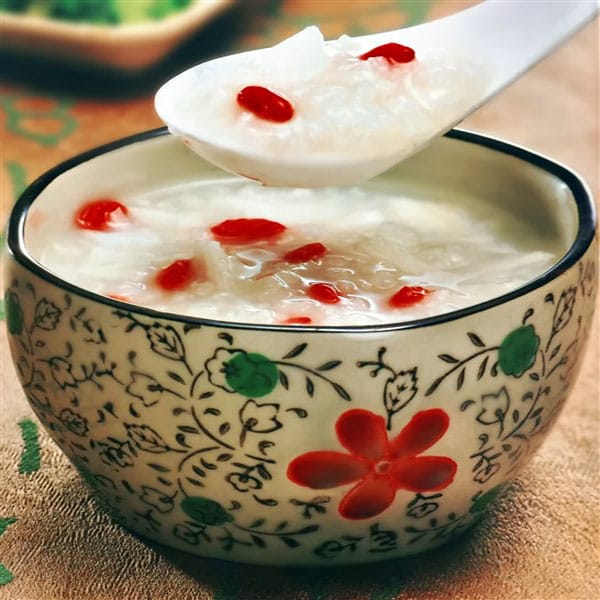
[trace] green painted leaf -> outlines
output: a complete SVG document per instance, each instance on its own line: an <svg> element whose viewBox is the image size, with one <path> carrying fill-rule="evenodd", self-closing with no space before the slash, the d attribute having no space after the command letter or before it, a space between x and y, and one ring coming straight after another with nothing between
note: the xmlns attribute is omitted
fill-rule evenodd
<svg viewBox="0 0 600 600"><path fill-rule="evenodd" d="M207 498L199 496L188 496L181 501L181 509L196 522L206 525L221 525L233 521L233 517L217 502Z"/></svg>
<svg viewBox="0 0 600 600"><path fill-rule="evenodd" d="M275 387L279 380L279 373L275 364L269 359L262 354L239 352L226 365L226 380L228 385L235 391L245 396L252 398L260 397L269 394Z"/></svg>
<svg viewBox="0 0 600 600"><path fill-rule="evenodd" d="M470 514L477 514L481 513L486 510L490 503L493 501L504 486L504 484L501 484L480 495L475 499L469 510Z"/></svg>
<svg viewBox="0 0 600 600"><path fill-rule="evenodd" d="M4 302L4 307L7 325L9 333L13 335L20 335L23 330L23 324L24 318L23 311L21 307L18 295L14 292L9 290L5 293Z"/></svg>
<svg viewBox="0 0 600 600"><path fill-rule="evenodd" d="M510 376L519 377L533 365L540 343L540 339L536 334L533 325L524 325L510 332L503 340L498 352L498 358L499 366L503 373Z"/></svg>

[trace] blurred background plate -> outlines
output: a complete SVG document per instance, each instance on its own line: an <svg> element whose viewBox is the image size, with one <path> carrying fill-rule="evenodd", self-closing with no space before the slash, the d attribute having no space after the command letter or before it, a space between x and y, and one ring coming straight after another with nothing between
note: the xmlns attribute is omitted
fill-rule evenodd
<svg viewBox="0 0 600 600"><path fill-rule="evenodd" d="M163 19L130 24L107 25L67 22L36 15L0 12L0 33L3 49L30 56L40 56L80 65L91 64L126 71L139 71L150 67L166 58L174 49L205 25L234 4L234 0L195 0L190 6Z"/></svg>

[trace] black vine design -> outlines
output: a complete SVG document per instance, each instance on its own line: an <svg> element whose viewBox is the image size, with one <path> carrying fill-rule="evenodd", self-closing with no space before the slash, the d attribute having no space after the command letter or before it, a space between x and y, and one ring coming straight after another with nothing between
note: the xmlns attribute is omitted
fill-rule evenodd
<svg viewBox="0 0 600 600"><path fill-rule="evenodd" d="M416 366L411 368L397 371L383 360L387 350L384 346L378 350L377 359L374 361L359 361L356 363L359 368L371 367L369 375L375 379L381 372L385 372L388 376L385 382L383 390L383 404L387 415L386 426L389 431L392 427L392 417L408 405L414 398L418 391L418 379Z"/></svg>
<svg viewBox="0 0 600 600"><path fill-rule="evenodd" d="M309 408L260 400L277 385L286 392L301 382L300 397L313 398L319 385L329 385L337 398L347 402L352 400L345 387L329 376L343 361L331 360L312 368L296 360L307 351L308 343L298 344L276 361L235 346L233 334L221 331L217 336L225 345L218 345L200 369L196 369L188 358L186 335L198 328L185 327L180 331L170 324L148 321L129 312L114 311L128 335L142 334L150 351L173 365L160 372L145 370L135 349L128 352L125 365L109 359L105 349L108 342L103 329L85 306L80 306L66 293L61 303L47 297L36 301L30 327L24 327L25 317L18 294L20 282L14 281L12 335L18 347L17 366L25 391L35 410L59 443L72 457L84 479L101 498L102 507L123 525L136 527L149 534L162 530L162 516L174 511L187 500L210 506L220 515L221 505L200 495L211 477L220 477L235 494L243 494L262 507L275 507L280 501L261 492L273 478L271 470L277 463L270 455L277 442L269 438L291 419L305 420L309 415ZM173 536L188 543L215 542L227 551L238 545L266 548L274 539L291 549L300 545L299 538L320 529L318 524L296 526L283 520L268 528L266 519L257 519L245 527L230 516L200 521L189 519L172 529ZM143 420L146 413L169 404L175 430L170 438ZM94 423L76 409L90 387L120 401L107 400L97 409ZM323 496L304 501L291 498L290 503L302 508L298 515L302 520L324 516L329 497ZM236 421L224 420L214 389L219 388L241 397ZM136 487L125 473L141 462L153 473L155 482ZM67 327L69 331L63 352L52 351L42 335ZM54 386L69 397L69 407L54 411ZM95 359L81 359L75 348L98 346ZM93 424L111 424L111 435L99 438ZM246 375L257 375L249 389L237 389ZM91 472L88 464L104 465L107 473ZM242 503L233 499L228 511L238 511ZM162 457L180 455L178 462L162 461ZM35 298L35 287L25 283L25 289ZM227 370L231 362L242 372L236 374ZM140 504L138 509L123 510L124 505Z"/></svg>
<svg viewBox="0 0 600 600"><path fill-rule="evenodd" d="M498 361L494 359L494 353L498 351L499 346L486 347L480 336L472 332L467 332L467 337L471 344L477 348L477 349L466 357L461 359L447 353L439 354L438 359L453 366L444 372L431 383L425 392L425 396L429 396L435 392L442 382L448 378L456 376L455 383L455 388L458 392L464 385L468 367L472 361L478 361L475 378L480 381L488 372L491 377L496 377L498 374Z"/></svg>
<svg viewBox="0 0 600 600"><path fill-rule="evenodd" d="M380 523L375 523L369 527L367 534L363 536L346 534L334 539L328 540L318 545L312 552L317 556L324 559L332 559L337 558L342 555L353 554L360 550L369 554L384 554L392 552L398 548L399 541L397 531L382 529Z"/></svg>
<svg viewBox="0 0 600 600"><path fill-rule="evenodd" d="M412 500L408 504L406 510L406 516L416 519L421 519L435 512L439 509L440 503L443 496L442 492L424 494L417 492Z"/></svg>
<svg viewBox="0 0 600 600"><path fill-rule="evenodd" d="M589 261L578 265L577 280L547 293L535 306L529 307L507 335L469 331L448 342L450 350L434 355L428 366L380 345L374 359L343 363L341 359L311 360L312 343L302 341L277 356L267 356L238 342L240 333L148 318L129 311L111 310L62 292L42 294L28 280L13 280L5 296L6 322L15 365L26 396L41 421L77 467L103 508L117 521L144 534L173 540L184 547L213 547L228 554L236 549L288 551L304 548L321 561L334 561L356 553L391 556L403 547L432 545L459 534L476 519L498 490L494 483L513 477L557 417L572 385L585 339L585 325L596 290L596 263ZM433 398L436 404L476 425L476 438L464 441L475 493L467 510L459 514L445 509L447 492L414 493L407 502L397 528L391 530L380 523L331 528L337 498L329 495L303 496L300 486L290 497L278 491L287 466L280 457L289 431L313 427L324 403L339 402L341 408L354 401L352 382L361 372L375 380L387 429L392 431L394 419ZM211 497L215 485L228 491L217 500Z"/></svg>

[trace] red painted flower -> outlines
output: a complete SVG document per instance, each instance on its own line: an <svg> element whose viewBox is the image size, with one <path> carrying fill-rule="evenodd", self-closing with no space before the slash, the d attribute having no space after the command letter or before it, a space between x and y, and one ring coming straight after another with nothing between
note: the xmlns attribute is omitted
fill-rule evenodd
<svg viewBox="0 0 600 600"><path fill-rule="evenodd" d="M338 439L342 446L348 450L349 454L333 451L316 451L305 453L292 460L287 469L288 478L296 484L315 489L325 489L355 483L339 504L339 512L344 518L356 520L374 517L388 508L393 502L396 492L401 489L416 492L436 491L445 489L453 480L458 466L451 458L437 456L418 456L436 443L445 433L449 424L449 416L441 408L418 412L396 437L388 440L383 417L362 409L352 409L339 416L335 426Z"/></svg>

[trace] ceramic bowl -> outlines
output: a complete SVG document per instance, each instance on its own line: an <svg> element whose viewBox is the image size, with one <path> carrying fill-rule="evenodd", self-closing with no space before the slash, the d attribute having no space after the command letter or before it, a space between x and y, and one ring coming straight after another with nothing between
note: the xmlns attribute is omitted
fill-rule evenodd
<svg viewBox="0 0 600 600"><path fill-rule="evenodd" d="M204 27L220 14L233 6L232 0L219 0L219 2L194 2L189 7L160 20L114 26L83 23L76 23L27 14L16 14L2 11L0 21L0 35L4 49L24 55L55 59L68 64L83 66L104 67L126 73L137 72L151 67L169 56L177 47Z"/></svg>
<svg viewBox="0 0 600 600"><path fill-rule="evenodd" d="M569 250L552 268L524 286L485 303L440 316L398 324L346 327L303 327L226 323L162 313L96 295L59 279L31 258L25 242L29 207L57 199L75 203L92 194L124 192L208 177L232 177L203 162L161 129L123 140L74 158L47 173L28 188L16 204L9 223L5 299L7 328L14 364L26 396L39 419L85 480L101 507L126 528L158 542L198 555L245 562L284 565L327 565L376 561L424 551L454 538L477 520L497 493L527 463L559 415L577 375L591 321L596 287L596 246L593 204L584 184L569 170L529 151L471 133L455 131L382 177L393 178L399 188L425 181L433 193L476 193L485 201L502 202L541 228L559 228Z"/></svg>

